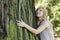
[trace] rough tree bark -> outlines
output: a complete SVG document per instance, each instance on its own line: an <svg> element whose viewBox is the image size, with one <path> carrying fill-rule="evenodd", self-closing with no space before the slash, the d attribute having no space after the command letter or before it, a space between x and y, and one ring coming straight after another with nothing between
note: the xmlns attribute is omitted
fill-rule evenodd
<svg viewBox="0 0 60 40"><path fill-rule="evenodd" d="M34 28L37 28L37 26L35 18L35 13L34 0L3 0L3 8L4 6L3 13L4 17L2 18L5 20L4 25L6 26L7 32L7 37L3 40L40 40L39 36L37 35L35 35L26 29L24 28L18 27L16 23L16 20L21 20L21 19L26 23ZM1 9L0 8L0 10L1 10Z"/></svg>
<svg viewBox="0 0 60 40"><path fill-rule="evenodd" d="M1 40L1 36L2 36L1 32L2 20L2 0L0 0L0 40Z"/></svg>
<svg viewBox="0 0 60 40"><path fill-rule="evenodd" d="M19 3L19 12L20 16L19 14L21 20L22 18L23 20L23 21L34 28L38 27L37 26L35 16L35 9L34 4L34 0L20 0ZM33 34L26 29L24 28L22 28L22 33L23 39L21 40L40 40L38 36Z"/></svg>

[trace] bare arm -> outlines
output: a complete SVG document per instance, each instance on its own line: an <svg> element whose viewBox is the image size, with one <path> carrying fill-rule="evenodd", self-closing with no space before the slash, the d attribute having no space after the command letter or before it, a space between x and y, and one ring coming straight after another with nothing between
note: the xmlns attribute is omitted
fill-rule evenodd
<svg viewBox="0 0 60 40"><path fill-rule="evenodd" d="M26 28L31 32L35 34L35 35L40 33L41 32L49 26L49 23L46 21L40 25L37 29L35 29L26 24L25 27Z"/></svg>

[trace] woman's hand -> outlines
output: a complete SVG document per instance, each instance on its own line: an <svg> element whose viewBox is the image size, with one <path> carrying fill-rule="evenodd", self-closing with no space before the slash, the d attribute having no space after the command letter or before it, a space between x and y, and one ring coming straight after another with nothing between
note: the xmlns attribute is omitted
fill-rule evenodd
<svg viewBox="0 0 60 40"><path fill-rule="evenodd" d="M22 21L17 21L17 25L21 27L25 27L26 24L21 20Z"/></svg>

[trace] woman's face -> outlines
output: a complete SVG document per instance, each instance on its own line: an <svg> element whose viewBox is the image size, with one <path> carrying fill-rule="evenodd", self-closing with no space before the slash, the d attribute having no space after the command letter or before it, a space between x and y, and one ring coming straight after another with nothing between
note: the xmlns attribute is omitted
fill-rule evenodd
<svg viewBox="0 0 60 40"><path fill-rule="evenodd" d="M40 18L43 16L43 10L42 9L38 9L37 13L36 11L36 15L39 19Z"/></svg>

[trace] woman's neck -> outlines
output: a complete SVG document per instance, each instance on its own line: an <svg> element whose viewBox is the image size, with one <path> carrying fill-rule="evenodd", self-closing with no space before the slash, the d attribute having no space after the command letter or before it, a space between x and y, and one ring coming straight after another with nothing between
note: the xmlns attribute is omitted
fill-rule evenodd
<svg viewBox="0 0 60 40"><path fill-rule="evenodd" d="M42 20L38 20L38 24L42 22L44 19L40 19Z"/></svg>

